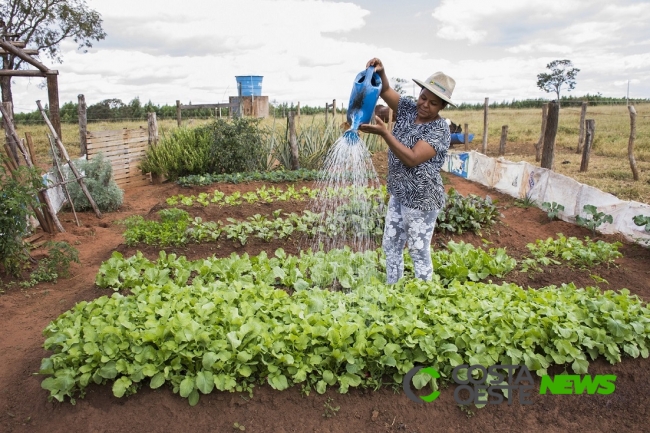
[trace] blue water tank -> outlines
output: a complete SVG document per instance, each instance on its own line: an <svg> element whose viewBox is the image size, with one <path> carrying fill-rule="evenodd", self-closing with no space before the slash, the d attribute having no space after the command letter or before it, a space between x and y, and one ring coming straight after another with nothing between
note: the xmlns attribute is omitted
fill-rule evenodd
<svg viewBox="0 0 650 433"><path fill-rule="evenodd" d="M262 82L263 76L251 75L245 75L243 76L236 76L237 86L238 86L239 96L262 96Z"/></svg>

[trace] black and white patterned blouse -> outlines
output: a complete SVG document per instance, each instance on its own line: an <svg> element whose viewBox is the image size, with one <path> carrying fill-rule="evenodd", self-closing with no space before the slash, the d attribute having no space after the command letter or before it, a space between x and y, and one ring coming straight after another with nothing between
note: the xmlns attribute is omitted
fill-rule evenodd
<svg viewBox="0 0 650 433"><path fill-rule="evenodd" d="M419 210L428 211L443 208L445 201L445 195L440 172L450 145L450 132L449 127L443 117L424 124L414 124L417 116L416 102L402 96L398 102L397 118L392 133L400 142L409 148L413 148L419 140L424 140L436 150L436 156L414 167L408 167L401 162L389 148L388 153L388 170L387 187L389 192L405 207Z"/></svg>

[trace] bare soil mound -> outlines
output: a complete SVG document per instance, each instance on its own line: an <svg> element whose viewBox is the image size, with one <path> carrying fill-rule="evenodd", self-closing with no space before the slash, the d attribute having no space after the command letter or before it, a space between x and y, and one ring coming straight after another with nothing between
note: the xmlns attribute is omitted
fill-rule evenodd
<svg viewBox="0 0 650 433"><path fill-rule="evenodd" d="M533 405L505 404L462 410L454 403L452 386L444 389L440 398L430 404L415 404L402 393L387 388L377 391L352 389L345 395L329 389L323 396L313 392L305 396L299 387L280 392L265 386L255 388L254 395L216 391L206 396L194 408L168 388L154 390L144 387L135 395L120 399L114 397L109 386L93 386L76 404L47 402L48 391L41 389L42 376L34 375L47 353L43 348L42 331L49 322L81 300L91 300L107 293L93 285L99 265L117 250L128 256L140 250L153 259L160 249L151 247L131 248L123 244L122 227L114 222L135 214L151 217L159 209L166 207L165 198L180 193L187 195L217 189L227 192L256 190L262 182L235 185L221 184L189 189L170 184L145 186L126 191L124 208L99 220L91 213L81 214L82 227L76 227L71 214L63 213L61 219L67 231L52 238L68 242L80 251L81 265L73 264L71 277L54 284L41 284L31 289L12 288L0 297L0 404L0 432L167 432L172 431L233 432L235 423L245 427L245 432L343 432L518 431L539 432L648 431L650 399L650 360L626 358L616 366L599 359L590 365L589 374L617 374L616 391L610 395L535 395ZM463 194L471 193L496 199L503 215L500 223L479 235L451 236L439 233L434 236L434 246L444 245L450 239L504 248L512 256L519 259L527 252L526 243L562 234L581 238L592 235L589 231L566 222L552 221L539 209L516 207L512 198L452 176L448 185ZM604 291L626 288L646 301L650 298L650 250L628 243L614 236L596 236L597 240L623 241L623 258L617 260L615 266L599 266L584 270L558 266L533 275L512 272L505 280L527 287L538 287L573 282L579 287L599 285ZM192 259L214 255L224 258L233 252L254 255L263 250L271 252L278 248L296 254L299 243L295 240L267 242L251 239L244 247L229 241L166 249ZM299 202L225 207L191 208L192 214L207 220L240 218L281 208L285 212L299 212L308 204ZM376 155L374 164L380 174L386 171L385 155ZM549 373L561 373L564 367L556 366ZM595 275L607 281L598 283Z"/></svg>

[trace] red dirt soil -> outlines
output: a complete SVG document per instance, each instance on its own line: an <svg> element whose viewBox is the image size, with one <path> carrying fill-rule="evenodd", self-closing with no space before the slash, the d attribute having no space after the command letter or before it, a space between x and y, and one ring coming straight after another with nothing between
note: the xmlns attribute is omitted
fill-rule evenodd
<svg viewBox="0 0 650 433"><path fill-rule="evenodd" d="M44 283L30 289L9 288L0 298L0 407L0 432L170 432L175 431L234 432L234 423L244 426L246 432L419 432L444 431L483 432L499 431L558 432L570 431L581 432L596 431L647 432L650 407L650 360L625 358L622 363L612 365L601 359L590 364L589 374L617 374L616 391L609 395L535 395L532 405L490 405L482 409L461 410L453 401L453 387L444 388L440 397L431 404L415 404L401 392L386 388L377 391L353 389L345 395L330 389L324 396L313 391L306 397L298 386L279 393L268 386L255 387L253 395L216 391L203 397L195 407L166 387L154 391L145 385L133 396L119 399L113 396L110 385L89 387L84 399L77 399L76 405L47 401L48 392L39 386L44 377L36 375L42 359L50 354L43 349L42 331L48 323L80 301L93 299L108 293L94 286L94 279L100 264L117 250L129 256L138 249L124 246L123 227L113 223L130 215L155 216L155 211L166 206L164 199L179 192L186 195L219 189L225 192L254 190L263 184L257 182L237 185L222 184L190 189L167 184L135 188L125 193L125 203L120 210L98 219L91 213L80 214L83 227L76 227L70 213L60 213L66 232L51 238L66 241L79 250L81 263L72 265L72 276L53 285ZM516 207L512 198L451 175L448 184L463 194L471 193L496 199L503 215L501 222L481 236L470 234L455 236L437 233L432 241L436 248L453 238L482 246L484 238L496 247L505 247L511 256L519 258L526 253L525 244L561 233L582 238L592 233L584 229L561 221L550 221L540 209ZM598 284L590 275L598 275L608 282L599 284L602 290L627 288L647 302L650 298L650 250L626 242L620 250L625 255L612 266L600 266L585 270L557 266L533 276L512 272L505 280L532 287L573 282L579 287ZM254 255L263 250L271 252L280 247L291 254L298 251L298 241L275 241L268 243L253 239L243 247L230 241L168 249L192 259L214 255L224 257L234 252ZM282 203L225 207L193 208L192 214L207 219L241 218L279 208L286 212L303 210L307 203ZM381 154L375 156L375 165L380 176L386 172L386 157ZM158 248L140 248L150 259L158 256ZM617 236L596 236L607 241L624 241ZM561 373L565 367L556 365L549 373ZM339 407L338 411L326 410L327 406Z"/></svg>

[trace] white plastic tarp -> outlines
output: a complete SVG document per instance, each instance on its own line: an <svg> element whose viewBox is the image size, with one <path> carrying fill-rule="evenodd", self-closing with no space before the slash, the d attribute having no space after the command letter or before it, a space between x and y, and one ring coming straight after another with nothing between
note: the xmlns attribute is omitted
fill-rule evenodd
<svg viewBox="0 0 650 433"><path fill-rule="evenodd" d="M525 162L511 162L501 158L495 161L495 167L493 177L493 184L494 188L503 193L505 193L514 197L521 197L521 189L524 176Z"/></svg>
<svg viewBox="0 0 650 433"><path fill-rule="evenodd" d="M468 178L473 181L477 182L489 187L493 187L493 180L496 163L494 159L486 156L472 150L469 157L471 161L470 164L472 168Z"/></svg>
<svg viewBox="0 0 650 433"><path fill-rule="evenodd" d="M446 171L447 171L460 177L468 178L471 171L470 161L472 161L470 158L470 154L466 152L460 153L448 153L447 160L445 165Z"/></svg>
<svg viewBox="0 0 650 433"><path fill-rule="evenodd" d="M522 186L524 187L524 193L521 197L527 197L531 200L537 203L542 203L549 175L549 170L534 166L531 164L526 163L524 167L524 173L525 181Z"/></svg>
<svg viewBox="0 0 650 433"><path fill-rule="evenodd" d="M61 185L55 187L47 189L46 193L55 211L58 213L66 201L66 198L63 189ZM53 173L49 172L43 175L43 180L44 186L52 185L58 182L57 177Z"/></svg>
<svg viewBox="0 0 650 433"><path fill-rule="evenodd" d="M49 188L46 192L50 200L55 211L58 213L63 206L68 201L61 185L55 186L57 187ZM58 180L54 173L55 168L53 168L43 176L44 184L45 186L55 184L59 181ZM87 160L85 155L72 162L77 166L82 161ZM69 171L67 163L60 168L65 175Z"/></svg>
<svg viewBox="0 0 650 433"><path fill-rule="evenodd" d="M582 184L571 178L525 162L511 162L501 158L497 160L477 152L457 152L449 151L443 170L447 171L518 198L528 197L540 206L544 202L561 204L565 209L557 215L564 221L575 223L576 214L588 218L583 209L585 205L594 205L598 211L612 216L613 224L605 223L598 227L598 231L609 234L620 233L629 240L650 245L650 234L644 231L644 227L634 225L633 218L638 215L650 216L650 205L642 203L623 201L613 195L587 185Z"/></svg>
<svg viewBox="0 0 650 433"><path fill-rule="evenodd" d="M614 218L615 225L617 231L623 234L630 240L650 246L650 233L646 232L644 226L637 226L634 222L634 217L641 215L650 217L650 205L643 203L633 201L629 201L624 209L618 213L618 218Z"/></svg>
<svg viewBox="0 0 650 433"><path fill-rule="evenodd" d="M582 184L571 178L554 172L549 170L545 188L540 204L544 202L552 203L556 203L563 206L564 210L559 212L558 216L563 220L568 221L577 214L576 203L576 199L579 195Z"/></svg>
<svg viewBox="0 0 650 433"><path fill-rule="evenodd" d="M616 228L621 215L629 205L629 202L620 200L615 196L588 185L583 184L579 194L576 198L576 202L575 215L580 215L583 217L589 217L584 211L584 205L591 205L596 206L598 212L602 212L607 215L611 215L613 219L613 223L604 223L598 227L598 231L608 234L612 234L617 232Z"/></svg>

